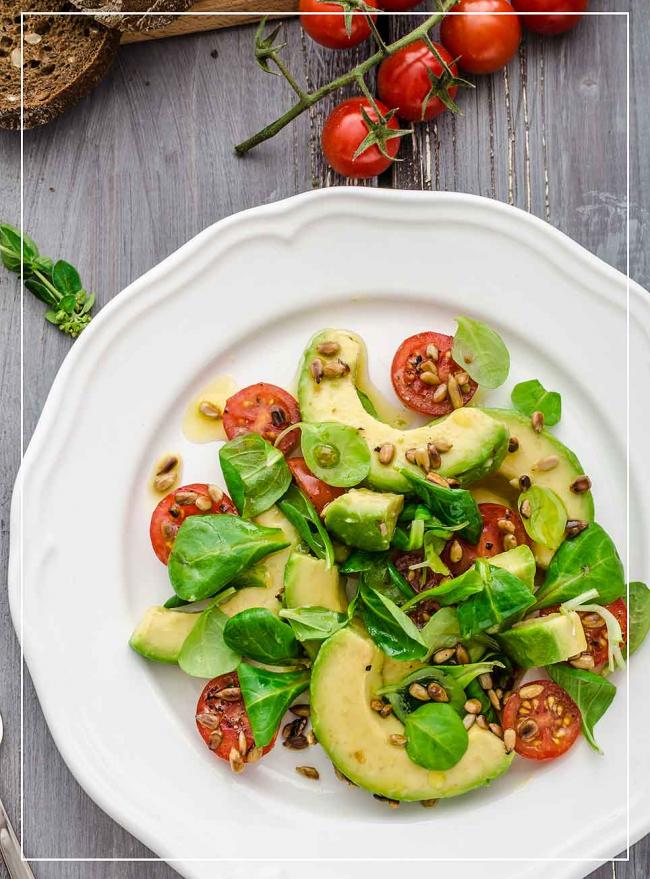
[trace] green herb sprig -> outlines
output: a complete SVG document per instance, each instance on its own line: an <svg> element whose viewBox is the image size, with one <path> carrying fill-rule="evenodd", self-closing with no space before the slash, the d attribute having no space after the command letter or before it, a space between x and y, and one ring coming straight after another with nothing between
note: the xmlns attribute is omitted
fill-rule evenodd
<svg viewBox="0 0 650 879"><path fill-rule="evenodd" d="M23 260L23 268L22 279L27 289L48 306L44 318L75 339L90 322L95 296L84 289L78 272L74 266L63 260L54 261L50 258L41 255L35 242L26 234L22 235L19 230L8 224L0 223L0 257L4 266L9 270L21 276L21 252Z"/></svg>

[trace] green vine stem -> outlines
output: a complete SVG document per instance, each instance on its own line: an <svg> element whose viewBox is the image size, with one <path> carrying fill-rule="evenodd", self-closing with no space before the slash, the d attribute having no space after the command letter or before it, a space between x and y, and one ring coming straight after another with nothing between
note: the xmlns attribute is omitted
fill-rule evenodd
<svg viewBox="0 0 650 879"><path fill-rule="evenodd" d="M297 102L283 115L247 139L235 146L235 152L239 155L244 155L256 146L273 137L301 114L330 94L352 83L357 82L370 70L378 64L387 56L395 54L399 49L427 36L429 31L444 18L445 15L459 0L440 0L440 11L426 18L420 25L404 36L380 49L349 71L312 92L304 92ZM291 85L296 91L295 85Z"/></svg>

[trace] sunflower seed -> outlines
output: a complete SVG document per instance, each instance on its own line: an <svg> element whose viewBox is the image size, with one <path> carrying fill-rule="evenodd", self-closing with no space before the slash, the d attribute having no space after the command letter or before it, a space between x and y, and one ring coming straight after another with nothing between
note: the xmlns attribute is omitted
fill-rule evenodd
<svg viewBox="0 0 650 879"><path fill-rule="evenodd" d="M516 734L524 741L528 741L534 738L537 734L539 729L537 723L532 718L528 718L519 723Z"/></svg>
<svg viewBox="0 0 650 879"><path fill-rule="evenodd" d="M229 761L231 769L234 773L239 773L243 771L245 764L241 753L237 749L233 747L229 754Z"/></svg>
<svg viewBox="0 0 650 879"><path fill-rule="evenodd" d="M194 505L198 508L197 509L203 512L206 512L212 509L213 502L208 496L204 495L198 495Z"/></svg>
<svg viewBox="0 0 650 879"><path fill-rule="evenodd" d="M208 740L208 745L211 750L217 750L221 744L223 740L223 735L220 730L214 730L211 734Z"/></svg>
<svg viewBox="0 0 650 879"><path fill-rule="evenodd" d="M320 776L318 771L315 767L307 766L296 766L296 772L301 775L311 780L319 780Z"/></svg>
<svg viewBox="0 0 650 879"><path fill-rule="evenodd" d="M489 726L490 731L499 738L503 738L503 730L501 726L497 723L490 723Z"/></svg>
<svg viewBox="0 0 650 879"><path fill-rule="evenodd" d="M219 504L223 499L223 491L217 485L211 484L208 487L208 494L212 500L214 504Z"/></svg>
<svg viewBox="0 0 650 879"><path fill-rule="evenodd" d="M469 375L464 371L457 371L454 376L459 386L468 385L469 383Z"/></svg>
<svg viewBox="0 0 650 879"><path fill-rule="evenodd" d="M559 463L559 457L556 455L549 455L537 461L532 467L533 470L544 471L549 471L557 467Z"/></svg>
<svg viewBox="0 0 650 879"><path fill-rule="evenodd" d="M195 504L198 496L196 492L192 491L184 490L175 492L174 499L176 503L182 506Z"/></svg>
<svg viewBox="0 0 650 879"><path fill-rule="evenodd" d="M570 665L575 668L582 669L586 670L593 669L595 664L594 659L589 653L585 653L574 659L570 660Z"/></svg>
<svg viewBox="0 0 650 879"><path fill-rule="evenodd" d="M458 380L454 375L450 375L447 382L449 397L455 410L464 407L464 401L459 386Z"/></svg>
<svg viewBox="0 0 650 879"><path fill-rule="evenodd" d="M511 436L508 443L508 452L512 453L516 452L519 448L519 441L517 437Z"/></svg>
<svg viewBox="0 0 650 879"><path fill-rule="evenodd" d="M318 744L318 742L315 733L311 729L307 731L306 735L307 741L310 746Z"/></svg>
<svg viewBox="0 0 650 879"><path fill-rule="evenodd" d="M432 360L427 360L422 363L419 367L420 373L430 373L434 375L439 381L438 376L438 372L436 364Z"/></svg>
<svg viewBox="0 0 650 879"><path fill-rule="evenodd" d="M457 644L455 649L456 659L459 664L467 664L471 662L470 657L468 652L462 643Z"/></svg>
<svg viewBox="0 0 650 879"><path fill-rule="evenodd" d="M486 691L492 705L496 711L500 711L501 707L500 701L496 693L492 688Z"/></svg>
<svg viewBox="0 0 650 879"><path fill-rule="evenodd" d="M404 747L407 742L407 737L403 735L399 734L391 734L389 737L389 741L392 745L400 747Z"/></svg>
<svg viewBox="0 0 650 879"><path fill-rule="evenodd" d="M439 800L435 799L428 799L426 800L422 800L420 801L420 805L426 808L430 808L435 806Z"/></svg>
<svg viewBox="0 0 650 879"><path fill-rule="evenodd" d="M491 674L488 672L480 674L478 678L480 686L484 690L489 690L493 688L493 682Z"/></svg>
<svg viewBox="0 0 650 879"><path fill-rule="evenodd" d="M371 699L370 706L372 710L378 713L381 713L386 703L379 699Z"/></svg>
<svg viewBox="0 0 650 879"><path fill-rule="evenodd" d="M162 525L162 531L163 537L167 540L173 540L178 532L179 526L165 521Z"/></svg>
<svg viewBox="0 0 650 879"><path fill-rule="evenodd" d="M382 717L386 717L390 715L392 713L393 709L391 704L390 703L386 703L382 708L379 713L380 713Z"/></svg>
<svg viewBox="0 0 650 879"><path fill-rule="evenodd" d="M512 534L514 534L516 529L513 521L509 519L505 518L497 519L497 523L499 530Z"/></svg>
<svg viewBox="0 0 650 879"><path fill-rule="evenodd" d="M435 403L444 401L447 397L448 393L448 387L446 383L440 383L436 389L433 394L433 400Z"/></svg>
<svg viewBox="0 0 650 879"><path fill-rule="evenodd" d="M316 383L318 384L322 381L323 375L323 363L319 358L315 358L310 365L310 371Z"/></svg>
<svg viewBox="0 0 650 879"><path fill-rule="evenodd" d="M411 696L416 699L420 701L430 701L430 696L426 687L416 682L410 685L408 691Z"/></svg>
<svg viewBox="0 0 650 879"><path fill-rule="evenodd" d="M436 345L432 344L427 345L426 352L427 357L433 361L437 362L439 358L439 350Z"/></svg>
<svg viewBox="0 0 650 879"><path fill-rule="evenodd" d="M570 486L571 491L578 494L583 493L589 491L592 485L590 478L586 475L583 474L574 479L571 483Z"/></svg>
<svg viewBox="0 0 650 879"><path fill-rule="evenodd" d="M305 703L301 703L290 706L290 712L297 717L301 718L305 718L309 717L310 713L310 705Z"/></svg>
<svg viewBox="0 0 650 879"><path fill-rule="evenodd" d="M516 742L516 733L513 728L509 728L504 731L503 737L506 753L510 753L514 750Z"/></svg>
<svg viewBox="0 0 650 879"><path fill-rule="evenodd" d="M473 726L476 721L476 715L472 713L469 713L464 716L463 721L464 728L468 730Z"/></svg>
<svg viewBox="0 0 650 879"><path fill-rule="evenodd" d="M480 714L482 706L480 700L473 698L466 701L464 705L464 709L468 714L472 715L476 715Z"/></svg>
<svg viewBox="0 0 650 879"><path fill-rule="evenodd" d="M406 460L410 463L415 464L415 456L416 450L415 448L411 448L406 450L405 455Z"/></svg>
<svg viewBox="0 0 650 879"><path fill-rule="evenodd" d="M587 528L589 523L587 521L571 519L567 521L565 532L568 539L571 539L577 536Z"/></svg>
<svg viewBox="0 0 650 879"><path fill-rule="evenodd" d="M529 684L522 687L519 691L519 695L521 699L532 699L540 696L544 689L543 685L539 684Z"/></svg>
<svg viewBox="0 0 650 879"><path fill-rule="evenodd" d="M436 664L443 664L447 662L454 656L455 650L454 648L444 648L437 651L433 654L433 662Z"/></svg>
<svg viewBox="0 0 650 879"><path fill-rule="evenodd" d="M204 416L211 419L218 419L222 417L222 410L218 406L207 400L202 400L198 407L199 412Z"/></svg>
<svg viewBox="0 0 650 879"><path fill-rule="evenodd" d="M243 758L245 757L248 750L248 746L245 733L244 734L243 730L239 732L238 739L238 749Z"/></svg>
<svg viewBox="0 0 650 879"><path fill-rule="evenodd" d="M350 368L348 364L338 359L336 362L327 363L323 368L323 375L327 378L336 378L344 376L350 372Z"/></svg>
<svg viewBox="0 0 650 879"><path fill-rule="evenodd" d="M241 700L241 689L238 687L226 687L216 692L215 697L228 702L233 702Z"/></svg>
<svg viewBox="0 0 650 879"><path fill-rule="evenodd" d="M480 714L480 715L476 716L476 722L478 726L482 729L487 730L489 727L487 719L484 715Z"/></svg>
<svg viewBox="0 0 650 879"><path fill-rule="evenodd" d="M427 691L432 701L441 703L442 702L449 702L449 697L445 689L439 684L435 682L432 682L427 685Z"/></svg>
<svg viewBox="0 0 650 879"><path fill-rule="evenodd" d="M415 452L415 463L422 469L426 472L431 469L430 463L430 459L429 454L427 448L423 447L418 447Z"/></svg>
<svg viewBox="0 0 650 879"><path fill-rule="evenodd" d="M457 539L454 539L450 546L449 553L449 557L451 562L455 564L461 561L463 554L463 549L460 543Z"/></svg>
<svg viewBox="0 0 650 879"><path fill-rule="evenodd" d="M601 628L604 623L603 618L597 613L588 613L581 615L581 621L584 628Z"/></svg>
<svg viewBox="0 0 650 879"><path fill-rule="evenodd" d="M426 474L426 479L431 482L440 486L447 488L449 488L451 484L450 480L448 480L444 477L434 471L430 471L430 472Z"/></svg>
<svg viewBox="0 0 650 879"><path fill-rule="evenodd" d="M285 747L294 750L301 750L307 748L309 743L304 735L297 735L295 736L291 736L283 743Z"/></svg>
<svg viewBox="0 0 650 879"><path fill-rule="evenodd" d="M219 718L217 715L210 713L203 713L195 717L197 723L207 729L214 730L218 728L220 723Z"/></svg>
<svg viewBox="0 0 650 879"><path fill-rule="evenodd" d="M503 547L505 551L516 548L518 545L517 537L513 534L507 533L503 537Z"/></svg>
<svg viewBox="0 0 650 879"><path fill-rule="evenodd" d="M526 491L530 488L532 483L530 478L526 473L520 476L518 481L519 487L522 491Z"/></svg>
<svg viewBox="0 0 650 879"><path fill-rule="evenodd" d="M163 475L169 473L173 470L177 469L179 462L178 456L172 455L168 455L160 461L156 473L157 476Z"/></svg>
<svg viewBox="0 0 650 879"><path fill-rule="evenodd" d="M330 341L326 341L319 344L316 349L318 353L327 356L332 356L338 354L340 350L340 346L338 342L332 340Z"/></svg>
<svg viewBox="0 0 650 879"><path fill-rule="evenodd" d="M438 451L443 454L451 450L453 443L442 439L437 439L435 445Z"/></svg>
<svg viewBox="0 0 650 879"><path fill-rule="evenodd" d="M246 757L246 763L254 763L259 761L263 755L263 748L258 746L252 748L247 752Z"/></svg>
<svg viewBox="0 0 650 879"><path fill-rule="evenodd" d="M395 453L395 446L390 443L385 443L379 448L378 459L381 464L386 465L390 464L394 457Z"/></svg>
<svg viewBox="0 0 650 879"><path fill-rule="evenodd" d="M430 465L430 469L436 470L440 467L442 463L440 453L438 449L434 443L427 443L427 449L429 456Z"/></svg>
<svg viewBox="0 0 650 879"><path fill-rule="evenodd" d="M442 387L439 377L437 373L429 372L422 372L419 377L422 382L427 385L432 386L437 386ZM436 399L437 390L432 398ZM446 396L446 390L445 393Z"/></svg>
<svg viewBox="0 0 650 879"><path fill-rule="evenodd" d="M544 416L542 412L537 410L538 411L533 412L531 418L531 425L533 429L536 433L540 433L544 426Z"/></svg>
<svg viewBox="0 0 650 879"><path fill-rule="evenodd" d="M527 498L522 501L519 511L522 517L527 519L531 517L532 513L532 506L529 500Z"/></svg>
<svg viewBox="0 0 650 879"><path fill-rule="evenodd" d="M165 493L176 483L177 475L176 470L165 474L155 476L153 484L156 491L160 493Z"/></svg>

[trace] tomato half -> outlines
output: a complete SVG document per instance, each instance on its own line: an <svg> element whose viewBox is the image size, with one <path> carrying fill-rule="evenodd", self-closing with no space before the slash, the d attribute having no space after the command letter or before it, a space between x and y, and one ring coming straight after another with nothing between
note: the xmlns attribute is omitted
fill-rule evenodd
<svg viewBox="0 0 650 879"><path fill-rule="evenodd" d="M406 339L399 347L392 361L391 376L393 387L400 400L409 408L424 414L439 417L449 414L454 407L447 393L441 401L433 398L441 385L446 385L451 374L463 380L460 388L464 405L470 401L478 386L452 358L451 349L454 337L444 334L432 332L422 332ZM427 375L433 375L430 364L432 363L440 384L428 383ZM437 349L438 357L433 362L427 351L432 346Z"/></svg>
<svg viewBox="0 0 650 879"><path fill-rule="evenodd" d="M443 575L435 573L428 567L411 570L410 565L421 563L424 559L424 550L418 550L406 552L402 552L394 556L393 563L397 569L417 593L436 587L442 581ZM407 614L419 628L423 627L440 606L434 599L429 598L421 601Z"/></svg>
<svg viewBox="0 0 650 879"><path fill-rule="evenodd" d="M344 101L335 107L328 117L324 125L321 138L323 151L327 161L333 169L344 176L359 179L376 176L382 173L390 167L399 150L401 138L395 137L386 141L385 149L389 157L384 156L376 144L371 144L360 155L354 158L356 151L369 134L369 128L362 114L363 109L373 123L378 121L377 114L366 97L355 97ZM393 116L387 123L389 129L399 130L397 119ZM389 108L377 100L377 106L383 115L389 112Z"/></svg>
<svg viewBox="0 0 650 879"><path fill-rule="evenodd" d="M451 55L441 44L434 44L448 71L423 40L418 40L413 43L403 47L382 62L378 71L377 86L382 101L390 107L396 109L401 118L412 121L429 120L443 112L446 108L442 100L435 96L427 98L432 89L431 75L440 82L442 88L445 77L456 77L458 72L457 67ZM446 91L452 100L458 91L458 85L451 85Z"/></svg>
<svg viewBox="0 0 650 879"><path fill-rule="evenodd" d="M540 14L521 16L521 22L528 30L545 35L556 35L567 31L575 27L581 19L581 15L570 15L565 13L580 13L585 11L589 4L589 0L512 0L512 4L517 12L538 13Z"/></svg>
<svg viewBox="0 0 650 879"><path fill-rule="evenodd" d="M307 496L319 514L320 514L326 505L337 497L345 493L346 489L330 486L314 475L307 465L303 457L294 457L286 460L291 471L294 481Z"/></svg>
<svg viewBox="0 0 650 879"><path fill-rule="evenodd" d="M281 432L291 425L300 421L300 413L297 401L286 391L272 384L261 382L242 389L227 400L223 415L223 424L226 435L229 439L249 433L257 433L270 443L274 443ZM279 447L285 454L293 449L299 440L299 430L288 433L281 441Z"/></svg>
<svg viewBox="0 0 650 879"><path fill-rule="evenodd" d="M608 637L606 624L602 617L594 612L586 612L578 611L582 623L587 645L586 653L592 656L596 670L608 662ZM615 617L620 624L622 636L621 649L627 644L627 606L625 600L621 598L605 606ZM540 613L544 616L559 611L559 605L543 609Z"/></svg>
<svg viewBox="0 0 650 879"><path fill-rule="evenodd" d="M555 759L568 750L575 742L580 732L581 724L581 716L577 705L563 688L551 681L539 680L524 684L508 698L502 713L502 726L504 730L514 729L516 734L515 749L518 754L526 758L540 760Z"/></svg>
<svg viewBox="0 0 650 879"><path fill-rule="evenodd" d="M521 40L521 28L517 15L504 13L513 12L512 6L505 0L459 0L452 13L475 13L470 15L452 14L445 17L442 24L440 33L442 41L453 57L458 59L459 66L466 71L477 74L491 73L504 67L517 51Z"/></svg>
<svg viewBox="0 0 650 879"><path fill-rule="evenodd" d="M238 514L232 500L223 492L220 500L214 500L207 484L189 484L176 489L160 501L153 512L150 524L150 539L155 553L163 564L167 564L176 535L182 522L189 516L224 513ZM196 500L207 509L202 509L196 505ZM218 496L213 488L213 495ZM208 500L212 506L207 507Z"/></svg>
<svg viewBox="0 0 650 879"><path fill-rule="evenodd" d="M303 28L316 43L331 49L341 49L353 47L367 39L371 33L371 28L366 15L358 11L350 13L350 33L347 32L345 14L341 5L336 3L320 2L316 0L300 0L299 4L300 20ZM369 6L377 7L377 0L366 0Z"/></svg>
<svg viewBox="0 0 650 879"><path fill-rule="evenodd" d="M451 538L440 556L455 578L470 568L477 558L488 558L503 552L508 548L514 547L514 541L506 539L506 535L511 535L518 545L524 544L530 545L524 526L518 513L502 505L493 503L480 503L478 508L483 520L483 528L478 542L474 547L461 537ZM458 546L463 553L458 560L456 556L459 552Z"/></svg>
<svg viewBox="0 0 650 879"><path fill-rule="evenodd" d="M269 752L275 744L275 739L260 752L256 749L250 722L239 689L239 680L236 672L231 672L215 678L208 683L203 690L197 704L195 719L198 731L212 752L220 758L231 762L232 769L243 768L243 762L250 761L253 755L255 759Z"/></svg>

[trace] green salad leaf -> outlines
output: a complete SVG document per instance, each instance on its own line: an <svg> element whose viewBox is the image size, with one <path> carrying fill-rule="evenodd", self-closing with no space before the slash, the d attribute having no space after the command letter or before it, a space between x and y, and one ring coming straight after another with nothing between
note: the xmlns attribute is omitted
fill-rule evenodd
<svg viewBox="0 0 650 879"><path fill-rule="evenodd" d="M382 688L377 692L387 698L393 709L394 714L404 723L407 716L421 707L422 701L413 696L409 691L412 684L417 683L425 687L431 683L439 684L445 692L448 702L462 717L465 713L464 706L466 699L464 688L454 677L448 675L435 666L428 666L415 670L396 682Z"/></svg>
<svg viewBox="0 0 650 879"><path fill-rule="evenodd" d="M450 704L442 703L426 703L407 716L404 724L407 741L406 748L408 756L413 762L430 770L441 771L450 769L460 761L468 747L468 734L459 715Z"/></svg>
<svg viewBox="0 0 650 879"><path fill-rule="evenodd" d="M348 614L338 612L318 606L302 606L294 608L280 609L280 617L287 620L291 627L297 640L303 643L311 641L321 641L325 640L347 625L349 621Z"/></svg>
<svg viewBox="0 0 650 879"><path fill-rule="evenodd" d="M594 727L610 706L616 694L616 687L607 679L602 676L587 670L577 669L563 663L549 665L546 670L552 680L568 692L580 710L582 719L582 731L589 744L598 752L602 753L594 738Z"/></svg>
<svg viewBox="0 0 650 879"><path fill-rule="evenodd" d="M301 423L301 448L307 465L316 476L329 485L337 487L351 487L357 485L365 479L369 472L371 463L370 451L367 443L356 428L337 422Z"/></svg>
<svg viewBox="0 0 650 879"><path fill-rule="evenodd" d="M261 663L278 664L298 657L302 651L291 627L282 621L267 608L253 607L237 613L228 620L223 631L223 637L226 644L240 655Z"/></svg>
<svg viewBox="0 0 650 879"><path fill-rule="evenodd" d="M228 621L228 617L216 605L204 611L183 644L178 661L179 666L186 674L197 677L210 679L235 670L241 660L241 656L226 643L224 637L224 629Z"/></svg>
<svg viewBox="0 0 650 879"><path fill-rule="evenodd" d="M295 528L301 539L315 556L326 561L328 569L334 565L334 551L331 539L321 519L313 505L306 496L297 486L292 484L283 496L277 503L278 507Z"/></svg>
<svg viewBox="0 0 650 879"><path fill-rule="evenodd" d="M264 747L271 742L284 715L294 699L308 688L310 680L310 672L306 670L278 672L269 670L242 662L238 667L237 671L244 704L249 718L256 746Z"/></svg>
<svg viewBox="0 0 650 879"><path fill-rule="evenodd" d="M418 496L443 527L448 527L452 530L456 530L458 526L462 526L458 533L469 542L473 544L478 542L483 526L483 521L477 504L470 491L463 489L452 489L430 482L418 474L406 468L401 468L400 473L408 479L411 484L413 492Z"/></svg>
<svg viewBox="0 0 650 879"><path fill-rule="evenodd" d="M545 425L552 426L558 423L561 417L561 396L558 392L546 390L538 380L534 379L516 384L511 393L511 399L515 408L526 416L531 416L536 411L543 413Z"/></svg>
<svg viewBox="0 0 650 879"><path fill-rule="evenodd" d="M483 589L464 600L457 608L458 620L463 638L469 638L485 630L500 626L535 603L535 597L521 580L506 570L489 565L484 559L478 558L475 563L483 582Z"/></svg>
<svg viewBox="0 0 650 879"><path fill-rule="evenodd" d="M373 402L366 393L358 388L356 388L357 395L364 410L375 419L380 420L378 412Z"/></svg>
<svg viewBox="0 0 650 879"><path fill-rule="evenodd" d="M267 555L285 548L289 545L281 529L265 527L230 514L188 516L180 526L169 558L168 571L171 583L178 597L188 601L195 601L214 595L230 583L246 568Z"/></svg>
<svg viewBox="0 0 650 879"><path fill-rule="evenodd" d="M282 452L254 432L230 439L219 449L219 460L228 491L241 515L248 518L254 517L267 510L280 498L284 495L291 482L291 475Z"/></svg>
<svg viewBox="0 0 650 879"><path fill-rule="evenodd" d="M484 388L494 389L503 384L508 377L510 365L510 355L502 339L497 333L481 322L468 317L457 317L457 327L452 346L452 355L455 362L462 366L471 378Z"/></svg>
<svg viewBox="0 0 650 879"><path fill-rule="evenodd" d="M361 616L371 638L386 655L403 660L422 660L427 653L427 648L417 628L410 618L390 599L376 590L363 585L360 590L362 605Z"/></svg>
<svg viewBox="0 0 650 879"><path fill-rule="evenodd" d="M534 541L540 543L550 549L555 550L564 540L567 521L567 513L563 503L556 493L551 489L537 485L533 485L519 496L518 505L524 527L529 537ZM522 515L522 505L526 511L530 515Z"/></svg>
<svg viewBox="0 0 650 879"><path fill-rule="evenodd" d="M650 589L642 582L634 581L629 584L629 598L628 611L629 615L628 650L628 655L633 654L641 645L650 630Z"/></svg>
<svg viewBox="0 0 650 879"><path fill-rule="evenodd" d="M405 579L399 573L390 560L388 551L372 552L364 550L354 550L347 559L339 567L340 574L349 575L359 574L361 585L376 590L396 603L401 604L404 598L412 596L415 591Z"/></svg>

